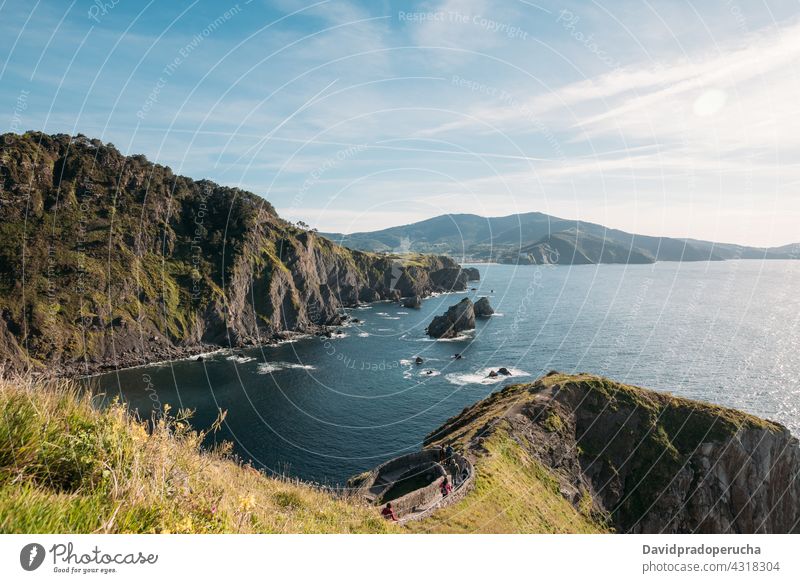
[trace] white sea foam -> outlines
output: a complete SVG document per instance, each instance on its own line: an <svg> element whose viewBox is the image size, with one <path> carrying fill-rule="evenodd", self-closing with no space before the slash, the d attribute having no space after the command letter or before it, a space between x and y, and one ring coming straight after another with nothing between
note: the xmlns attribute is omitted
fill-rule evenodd
<svg viewBox="0 0 800 583"><path fill-rule="evenodd" d="M403 372L403 377L406 379L410 379L416 377L433 377L442 375L441 371L412 366Z"/></svg>
<svg viewBox="0 0 800 583"><path fill-rule="evenodd" d="M532 376L527 372L519 369L509 368L512 375L510 376L499 375L492 378L488 377L489 372L493 370L497 371L498 367L487 367L479 370L473 373L451 373L444 376L450 383L461 386L472 384L485 384L483 385L493 384L507 380L512 380L521 377L527 377Z"/></svg>
<svg viewBox="0 0 800 583"><path fill-rule="evenodd" d="M278 340L262 346L262 348L270 348L279 346L287 344L291 344L297 342L301 340L307 339L313 337L309 334L299 334L290 338Z"/></svg>
<svg viewBox="0 0 800 583"><path fill-rule="evenodd" d="M474 331L469 331L467 332L452 338L434 338L426 337L418 338L417 341L426 342L458 342L473 339L473 335Z"/></svg>
<svg viewBox="0 0 800 583"><path fill-rule="evenodd" d="M281 370L292 369L313 370L317 368L312 365L286 362L270 362L266 363L260 363L258 366L258 374L270 374Z"/></svg>
<svg viewBox="0 0 800 583"><path fill-rule="evenodd" d="M234 361L240 364L241 364L256 360L255 357L251 357L235 355L231 355L226 358L226 359L230 361Z"/></svg>
<svg viewBox="0 0 800 583"><path fill-rule="evenodd" d="M358 335L360 337L368 337L371 335L367 332L359 332Z"/></svg>
<svg viewBox="0 0 800 583"><path fill-rule="evenodd" d="M188 357L188 360L197 360L201 358L205 360L218 355L224 353L229 349L219 349L213 351L202 353ZM154 364L161 364L170 362L172 361L164 361L157 363L151 363ZM187 359L178 359L181 360L185 360Z"/></svg>

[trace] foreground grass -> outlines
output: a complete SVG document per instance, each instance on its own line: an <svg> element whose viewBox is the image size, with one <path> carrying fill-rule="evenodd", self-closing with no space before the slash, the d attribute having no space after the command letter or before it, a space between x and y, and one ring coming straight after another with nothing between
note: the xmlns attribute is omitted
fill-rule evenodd
<svg viewBox="0 0 800 583"><path fill-rule="evenodd" d="M26 379L0 380L0 533L239 533L308 533L391 532L397 529L380 517L375 509L296 481L273 478L229 459L227 450L201 451L200 446L206 434L192 431L183 412L168 420L159 420L150 432L145 424L131 417L120 404L99 411L68 382L34 383Z"/></svg>
<svg viewBox="0 0 800 583"><path fill-rule="evenodd" d="M413 532L462 533L594 533L605 532L604 527L587 514L578 511L560 494L556 480L514 440L509 437L508 432L501 427L484 444L487 451L478 461L474 488L462 501L437 512L428 518L407 524L407 529Z"/></svg>

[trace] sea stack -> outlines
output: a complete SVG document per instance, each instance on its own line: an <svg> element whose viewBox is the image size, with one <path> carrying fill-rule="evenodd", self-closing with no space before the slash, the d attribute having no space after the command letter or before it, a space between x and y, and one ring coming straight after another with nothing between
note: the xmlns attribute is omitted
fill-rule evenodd
<svg viewBox="0 0 800 583"><path fill-rule="evenodd" d="M417 294L413 296L407 297L402 299L402 304L404 308L421 309L421 298Z"/></svg>
<svg viewBox="0 0 800 583"><path fill-rule="evenodd" d="M476 317L481 317L483 318L492 316L494 314L494 310L489 302L488 297L482 297L476 301L474 305L474 312Z"/></svg>
<svg viewBox="0 0 800 583"><path fill-rule="evenodd" d="M470 299L465 298L457 304L449 308L445 314L435 317L429 325L426 331L429 336L435 338L452 338L458 336L461 332L475 328L475 316L474 305Z"/></svg>

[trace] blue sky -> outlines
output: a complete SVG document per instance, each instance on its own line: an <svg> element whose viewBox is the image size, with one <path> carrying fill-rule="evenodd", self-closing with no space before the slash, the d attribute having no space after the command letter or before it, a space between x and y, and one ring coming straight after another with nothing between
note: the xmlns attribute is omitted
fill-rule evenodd
<svg viewBox="0 0 800 583"><path fill-rule="evenodd" d="M269 199L286 218L303 220L324 230L359 231L406 223L451 211L498 215L535 210L638 232L767 245L799 241L800 127L800 8L796 1L642 2L549 2L468 0L436 2L260 1L135 2L131 0L0 1L0 121L3 130L81 133L113 143L125 153L142 153L180 173L249 189Z"/></svg>

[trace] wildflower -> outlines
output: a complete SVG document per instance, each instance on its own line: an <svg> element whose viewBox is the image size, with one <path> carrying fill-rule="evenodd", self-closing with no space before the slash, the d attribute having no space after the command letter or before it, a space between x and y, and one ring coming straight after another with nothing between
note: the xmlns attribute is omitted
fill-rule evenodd
<svg viewBox="0 0 800 583"><path fill-rule="evenodd" d="M255 506L256 500L255 502L255 498L252 494L247 496L241 496L239 502L240 502L239 507L240 511L244 512L248 512L252 510Z"/></svg>

